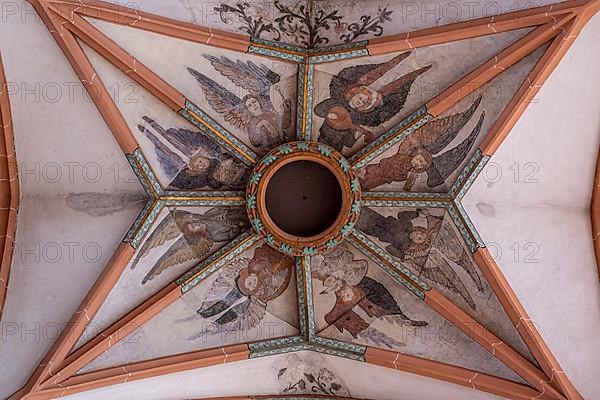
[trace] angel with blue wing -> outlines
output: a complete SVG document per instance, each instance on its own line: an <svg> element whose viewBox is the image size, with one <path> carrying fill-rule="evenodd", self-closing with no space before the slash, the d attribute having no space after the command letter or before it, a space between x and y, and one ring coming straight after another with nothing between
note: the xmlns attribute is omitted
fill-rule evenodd
<svg viewBox="0 0 600 400"><path fill-rule="evenodd" d="M259 325L266 313L268 303L281 295L288 287L293 271L294 260L265 244L256 249L252 258L244 257L233 261L219 270L219 274L197 311L196 315L180 321L184 322L199 319L204 319L210 321L208 327L190 337L190 340L198 339L209 333L244 331L249 330Z"/></svg>
<svg viewBox="0 0 600 400"><path fill-rule="evenodd" d="M219 73L247 93L241 98L214 80L190 67L186 69L194 77L205 95L208 102L213 109L224 116L225 121L237 128L242 129L248 136L250 142L261 154L265 154L273 148L294 138L294 129L290 99L284 99L282 113L276 110L271 99L270 89L280 82L280 76L262 64L258 65L251 61L234 61L225 56L217 57L209 55L203 55Z"/></svg>

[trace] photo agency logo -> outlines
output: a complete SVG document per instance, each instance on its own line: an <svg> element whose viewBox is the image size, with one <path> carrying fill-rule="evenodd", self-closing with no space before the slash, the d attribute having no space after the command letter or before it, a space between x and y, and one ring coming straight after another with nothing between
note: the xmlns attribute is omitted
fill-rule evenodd
<svg viewBox="0 0 600 400"><path fill-rule="evenodd" d="M109 9L101 10L91 7L85 9L86 19L91 23L95 23L96 20L103 19L110 22L121 23L130 23L139 18L139 14L140 8L138 3L130 1L128 2L115 2L111 1ZM36 6L45 1L34 0L28 1L23 0L21 1L4 1L0 3L0 20L2 23L13 22L19 22L24 24L35 23L45 23L36 10ZM84 5L77 3L61 3L61 13L66 16L72 16L75 11L80 10ZM46 12L45 18L50 22L62 23L65 18L55 12Z"/></svg>
<svg viewBox="0 0 600 400"><path fill-rule="evenodd" d="M57 241L41 242L20 242L16 241L14 244L13 260L27 265L42 264L58 264L62 265L69 264L96 264L105 259L106 254L112 254L116 249L118 244L113 244L106 248L96 242Z"/></svg>

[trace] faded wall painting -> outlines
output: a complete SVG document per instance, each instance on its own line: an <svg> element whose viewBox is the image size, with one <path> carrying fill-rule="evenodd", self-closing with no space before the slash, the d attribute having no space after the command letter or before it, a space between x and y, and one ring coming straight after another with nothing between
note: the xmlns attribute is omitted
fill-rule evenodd
<svg viewBox="0 0 600 400"><path fill-rule="evenodd" d="M497 298L474 262L471 255L453 221L443 208L364 207L356 227L415 274L444 294L468 314L477 320L527 358L533 359L524 343L505 313Z"/></svg>
<svg viewBox="0 0 600 400"><path fill-rule="evenodd" d="M317 333L323 336L349 342L400 351L405 354L409 354L440 361L499 376L516 381L521 381L520 377L439 314L434 311L423 301L409 291L370 259L348 243L344 243L330 253L311 258L314 302Z"/></svg>
<svg viewBox="0 0 600 400"><path fill-rule="evenodd" d="M458 175L471 158L476 149L525 78L543 52L541 48L501 74L493 80L462 100L449 110L427 122L411 132L397 144L392 146L357 172L361 180L362 190L417 192L447 192Z"/></svg>
<svg viewBox="0 0 600 400"><path fill-rule="evenodd" d="M162 171L169 181L167 189L176 190L244 190L249 172L248 168L237 159L222 149L214 139L196 129L172 128L165 129L149 116L143 116L143 123L138 124L138 130L144 134L154 145L154 151Z"/></svg>
<svg viewBox="0 0 600 400"><path fill-rule="evenodd" d="M292 103L289 98L285 98L280 88L276 85L275 90L282 100L282 112L277 111L271 99L271 88L280 81L282 77L262 64L257 64L252 61L233 60L224 56L218 57L205 54L204 56L221 75L236 85L237 92L242 89L248 92L245 96L240 97L212 79L191 67L187 68L188 72L195 78L212 109L222 115L229 124L244 132L251 144L259 154L265 154L273 148L286 142L292 141L295 135L292 113Z"/></svg>
<svg viewBox="0 0 600 400"><path fill-rule="evenodd" d="M203 119L212 119L257 153L262 155L277 145L294 138L298 65L268 58L246 54L165 36L141 30L94 20L94 24L133 56L174 87L201 110L199 117ZM145 47L138 44L145 43Z"/></svg>
<svg viewBox="0 0 600 400"><path fill-rule="evenodd" d="M293 259L278 252L260 241L222 267L132 333L84 368L88 371L169 355L238 343L265 340L298 334L298 310L295 281L295 269Z"/></svg>
<svg viewBox="0 0 600 400"><path fill-rule="evenodd" d="M345 149L353 148L359 138L364 137L365 142L371 142L377 135L368 128L383 125L397 114L402 108L414 81L432 66L428 65L397 77L386 83L382 83L381 78L387 75L395 67L409 56L411 52L404 52L383 63L357 65L345 68L331 78L329 85L329 97L317 104L314 109L315 114L324 119L319 131L319 141L329 145L341 152Z"/></svg>
<svg viewBox="0 0 600 400"><path fill-rule="evenodd" d="M329 363L327 358L317 353L300 353L298 354L288 354L275 361L273 368L280 386L279 392L286 395L293 394L312 394L336 396L351 396L344 380L336 372L334 366Z"/></svg>
<svg viewBox="0 0 600 400"><path fill-rule="evenodd" d="M163 287L212 254L224 245L249 229L249 222L243 207L205 207L196 206L165 208L160 212L143 241L139 246L131 263L124 271L98 312L93 318L75 347L77 348L109 326L131 309L131 304L138 304L150 297Z"/></svg>

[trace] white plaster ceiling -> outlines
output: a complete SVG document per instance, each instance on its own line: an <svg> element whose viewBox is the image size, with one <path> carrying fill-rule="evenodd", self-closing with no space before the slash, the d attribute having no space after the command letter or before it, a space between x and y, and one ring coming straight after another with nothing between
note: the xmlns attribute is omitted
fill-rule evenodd
<svg viewBox="0 0 600 400"><path fill-rule="evenodd" d="M131 176L127 161L54 40L27 3L2 1L2 10L17 10L3 15L0 24L0 46L9 83L15 84L11 99L22 196L17 229L17 245L23 250L15 254L7 304L2 322L3 339L0 343L0 397L5 397L23 385L52 343L56 326L64 326L78 306L142 206L143 190ZM600 59L600 15L592 19L491 161L504 175L492 185L494 171L480 175L463 202L486 244L497 244L503 255L496 260L567 374L587 400L600 396L600 383L592 366L600 364L600 289L591 240L589 205L600 136ZM76 399L117 398L172 399L245 393L270 393L276 383L254 378L254 371L272 368L272 357L155 378L72 396ZM345 380L354 397L405 399L492 399L496 397L449 384L366 364L359 369L350 360L328 358ZM207 12L209 2L148 0L135 3L141 9L181 20L212 26L214 16ZM427 6L447 8L450 2L417 3L417 13L405 8L405 18L393 24L393 33L454 21L451 16L436 18L425 12ZM52 254L41 252L41 262L32 262L26 248L56 249L55 242L66 255L70 243L76 243L74 262L52 262ZM105 209L87 212L77 208L77 200L100 195L105 201ZM513 10L517 3L504 1L480 3L467 18L480 16L492 4L500 4L503 11ZM81 255L82 246L101 248L101 257ZM534 243L538 250L532 263L522 262ZM524 182L530 171L538 171L532 178L539 182ZM514 178L516 162L520 172L517 183ZM521 251L515 262L514 242ZM39 332L34 340L27 328ZM19 333L5 336L15 326ZM231 385L234 376L244 378Z"/></svg>

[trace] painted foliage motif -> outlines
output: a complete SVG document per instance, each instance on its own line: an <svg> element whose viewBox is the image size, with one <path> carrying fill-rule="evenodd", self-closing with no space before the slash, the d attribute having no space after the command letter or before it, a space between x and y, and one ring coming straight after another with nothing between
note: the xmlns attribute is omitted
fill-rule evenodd
<svg viewBox="0 0 600 400"><path fill-rule="evenodd" d="M349 43L361 37L366 36L378 37L384 33L384 24L391 21L392 10L387 7L379 7L373 15L365 14L361 15L359 19L349 21L335 9L328 11L313 3L308 6L301 3L287 5L280 1L273 2L275 9L266 9L257 3L251 7L249 3L241 2L234 5L230 5L223 3L213 9L219 14L222 21L227 24L239 22L238 29L254 38L265 38L278 41L287 41L311 49L330 43L330 35L337 35L340 42ZM271 18L274 13L275 18Z"/></svg>
<svg viewBox="0 0 600 400"><path fill-rule="evenodd" d="M283 109L280 113L275 109L270 92L272 87L280 81L281 77L263 64L259 65L251 61L232 60L225 56L217 57L210 55L203 55L215 69L239 88L248 92L244 96L240 97L214 80L190 67L186 68L200 86L210 106L217 112L223 115L226 122L246 133L250 142L258 151L262 155L279 145L292 140L294 136L294 130L291 101L279 92L283 99ZM275 85L276 90L280 89Z"/></svg>
<svg viewBox="0 0 600 400"><path fill-rule="evenodd" d="M215 140L200 132L182 128L171 128L165 129L149 116L143 116L144 124L139 124L138 128L154 145L155 152L161 167L170 182L167 189L174 190L244 190L249 171L241 162L222 150Z"/></svg>
<svg viewBox="0 0 600 400"><path fill-rule="evenodd" d="M256 249L252 258L245 257L237 259L218 270L218 276L194 316L181 321L182 322L198 319L209 320L209 325L204 330L191 336L191 340L201 338L207 333L227 332L248 330L257 326L265 315L268 303L281 295L288 287L293 271L294 260L290 257L285 256L264 243Z"/></svg>
<svg viewBox="0 0 600 400"><path fill-rule="evenodd" d="M414 81L431 67L430 65L414 70L397 78L386 84L378 84L378 81L409 56L411 52L404 52L383 63L357 65L344 68L340 72L333 76L329 85L329 97L315 106L314 113L324 119L319 131L319 141L327 144L341 152L344 148L351 149L362 137L366 143L372 141L377 135L365 127L377 127L388 121L402 109Z"/></svg>
<svg viewBox="0 0 600 400"><path fill-rule="evenodd" d="M399 259L416 274L426 279L437 283L454 292L459 294L472 310L476 310L476 305L468 288L474 286L480 292L485 291L482 279L459 238L449 222L444 221L445 210L429 209L401 210L394 216L385 216L370 208L364 207L357 225L358 229L366 234L374 237L387 244L385 248L390 254ZM455 269L459 268L467 274L472 283L466 284Z"/></svg>
<svg viewBox="0 0 600 400"><path fill-rule="evenodd" d="M334 371L325 358L319 355L312 354L301 357L295 354L287 355L275 365L277 373L277 379L281 388L279 393L286 394L314 394L327 395L348 396L350 395L345 383Z"/></svg>
<svg viewBox="0 0 600 400"><path fill-rule="evenodd" d="M201 214L177 209L170 211L144 243L131 265L132 270L136 268L140 262L147 257L152 250L164 245L167 246L161 256L146 274L141 283L145 284L159 275L167 269L195 259L201 259L208 255L215 247L219 247L225 243L232 240L251 227L244 209L238 208L214 207Z"/></svg>
<svg viewBox="0 0 600 400"><path fill-rule="evenodd" d="M485 116L485 111L482 111L476 125L465 139L450 150L442 152L447 146L451 144L474 115L481 102L481 95L466 110L430 121L407 136L400 144L396 153L377 162L366 166L358 172L361 177L361 187L365 190L371 190L385 184L404 182L402 189L410 192L420 175L426 174L427 178L426 184L430 189L441 185L454 173L470 152L480 132Z"/></svg>
<svg viewBox="0 0 600 400"><path fill-rule="evenodd" d="M409 317L401 307L387 288L381 283L368 275L368 263L366 259L357 257L348 249L346 244L342 244L333 251L325 255L321 262L314 266L312 274L313 278L322 282L325 288L319 295L330 294L335 294L335 305L325 314L324 318L328 326L334 326L340 333L349 332L353 338L360 338L378 345L384 345L390 348L405 345L371 325L375 319L381 319L392 324L415 326L426 326L427 322L414 320Z"/></svg>

